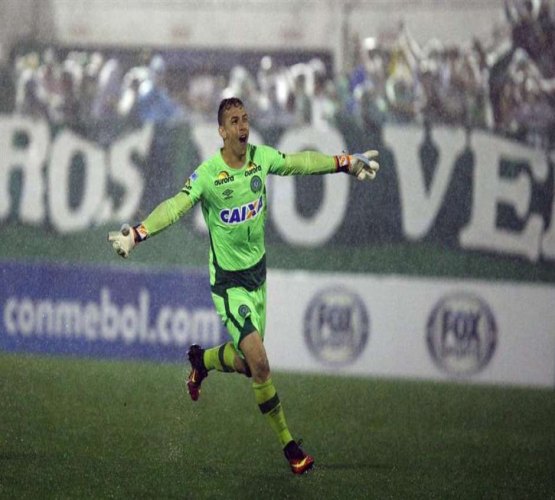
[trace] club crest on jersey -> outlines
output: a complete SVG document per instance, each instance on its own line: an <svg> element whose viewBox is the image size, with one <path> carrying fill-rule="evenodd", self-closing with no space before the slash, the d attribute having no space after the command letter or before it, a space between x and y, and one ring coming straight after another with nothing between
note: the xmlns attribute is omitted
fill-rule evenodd
<svg viewBox="0 0 555 500"><path fill-rule="evenodd" d="M258 199L240 206L221 210L219 215L221 220L224 224L231 225L240 224L250 220L258 216L262 210L264 205L263 198L262 196Z"/></svg>
<svg viewBox="0 0 555 500"><path fill-rule="evenodd" d="M243 304L239 307L238 311L239 315L244 318L246 318L251 312L250 308L245 304Z"/></svg>
<svg viewBox="0 0 555 500"><path fill-rule="evenodd" d="M257 175L256 175L251 179L250 186L251 191L255 193L261 190L262 186L262 182L261 178Z"/></svg>
<svg viewBox="0 0 555 500"><path fill-rule="evenodd" d="M222 172L219 172L215 181L214 180L214 185L217 186L223 185L234 181L234 175L230 175L226 172L224 171L220 171Z"/></svg>

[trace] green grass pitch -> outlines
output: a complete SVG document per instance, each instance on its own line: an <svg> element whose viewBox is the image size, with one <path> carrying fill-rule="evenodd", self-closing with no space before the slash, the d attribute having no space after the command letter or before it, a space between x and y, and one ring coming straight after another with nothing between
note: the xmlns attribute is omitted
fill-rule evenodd
<svg viewBox="0 0 555 500"><path fill-rule="evenodd" d="M237 375L210 373L198 403L190 402L183 382L188 367L178 365L0 354L0 498L200 498L222 499L311 498L317 499L392 498L555 498L555 392L548 390L276 373L273 377L293 432L304 439L304 447L316 457L316 467L310 474L298 477L291 474L276 439L256 407L248 379Z"/></svg>

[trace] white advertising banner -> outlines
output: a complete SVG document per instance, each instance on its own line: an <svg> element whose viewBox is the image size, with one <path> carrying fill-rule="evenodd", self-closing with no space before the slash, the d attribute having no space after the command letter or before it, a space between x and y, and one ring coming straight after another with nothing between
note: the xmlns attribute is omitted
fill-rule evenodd
<svg viewBox="0 0 555 500"><path fill-rule="evenodd" d="M456 380L464 382L553 387L555 380L555 286L512 283L345 274L324 274L270 270L268 274L268 305L265 343L273 369L320 373L439 380Z"/></svg>

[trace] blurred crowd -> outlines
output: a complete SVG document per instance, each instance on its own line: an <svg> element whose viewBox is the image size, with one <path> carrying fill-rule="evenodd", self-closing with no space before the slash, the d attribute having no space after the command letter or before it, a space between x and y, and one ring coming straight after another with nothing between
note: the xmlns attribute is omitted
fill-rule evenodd
<svg viewBox="0 0 555 500"><path fill-rule="evenodd" d="M161 55L153 54L141 65L125 65L117 58L98 51L67 51L62 55L52 48L20 55L14 60L11 75L15 90L14 111L28 116L45 117L52 123L67 126L103 144L109 144L124 128L145 123L213 122L220 99L233 95L242 98L248 107L254 126L261 131L309 124L322 129L346 119L357 123L366 132L379 136L384 123L442 124L489 130L546 149L555 146L555 0L505 0L505 24L493 28L490 41L470 40L466 46L447 46L435 38L420 46L403 23L393 30L370 37L353 39L350 59L341 73L333 74L321 59L313 59L285 66L269 54L250 67L236 65L227 75L213 70L174 73L171 86L168 77L171 70Z"/></svg>
<svg viewBox="0 0 555 500"><path fill-rule="evenodd" d="M15 59L15 112L28 116L45 118L55 126L66 126L102 144L108 144L126 127L137 126L145 122L161 122L184 119L183 107L171 96L165 84L166 64L161 56L155 54L147 65L134 66L126 69L116 57L107 57L99 51L71 51L62 59L53 47L49 47L40 54L33 50Z"/></svg>

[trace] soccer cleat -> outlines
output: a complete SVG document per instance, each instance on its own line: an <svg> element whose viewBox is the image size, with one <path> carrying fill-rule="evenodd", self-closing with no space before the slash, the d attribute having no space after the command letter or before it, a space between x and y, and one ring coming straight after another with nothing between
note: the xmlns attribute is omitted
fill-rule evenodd
<svg viewBox="0 0 555 500"><path fill-rule="evenodd" d="M193 401L197 401L200 394L202 381L208 376L208 372L204 364L203 358L204 350L197 344L191 345L187 354L192 368L187 380L187 386L190 397Z"/></svg>
<svg viewBox="0 0 555 500"><path fill-rule="evenodd" d="M301 442L297 442L292 439L284 448L284 454L290 465L292 472L299 475L309 471L314 465L314 458L304 452L300 446Z"/></svg>

